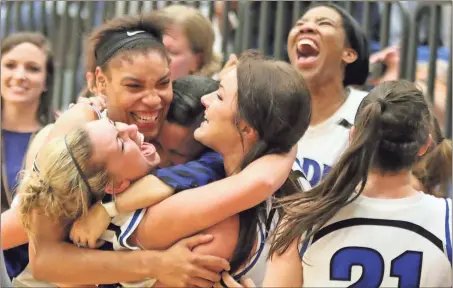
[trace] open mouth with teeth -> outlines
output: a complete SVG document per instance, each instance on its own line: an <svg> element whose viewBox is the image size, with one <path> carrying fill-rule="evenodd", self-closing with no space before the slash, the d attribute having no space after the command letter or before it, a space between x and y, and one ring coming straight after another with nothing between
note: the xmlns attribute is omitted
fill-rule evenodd
<svg viewBox="0 0 453 288"><path fill-rule="evenodd" d="M319 55L319 48L318 46L313 40L309 39L302 39L298 41L297 46L297 59L298 63L305 65L312 64L315 62Z"/></svg>
<svg viewBox="0 0 453 288"><path fill-rule="evenodd" d="M157 121L158 117L158 113L155 113L147 115L142 114L138 115L137 113L131 112L130 111L130 115L136 122L141 123L152 123Z"/></svg>

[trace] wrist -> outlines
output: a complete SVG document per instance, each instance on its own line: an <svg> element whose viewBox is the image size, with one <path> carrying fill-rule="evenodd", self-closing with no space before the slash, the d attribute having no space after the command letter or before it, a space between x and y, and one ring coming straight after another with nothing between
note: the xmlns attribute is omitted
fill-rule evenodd
<svg viewBox="0 0 453 288"><path fill-rule="evenodd" d="M105 220L106 222L110 222L112 217L110 216L108 212L102 204L103 203L99 202L95 205L99 207L98 208L97 210L101 211L100 214L101 214L101 218Z"/></svg>
<svg viewBox="0 0 453 288"><path fill-rule="evenodd" d="M150 250L146 250L148 251L143 252L143 266L146 270L145 274L150 278L154 278L160 280L161 278L162 273L165 269L164 264L163 266L164 253L160 251Z"/></svg>

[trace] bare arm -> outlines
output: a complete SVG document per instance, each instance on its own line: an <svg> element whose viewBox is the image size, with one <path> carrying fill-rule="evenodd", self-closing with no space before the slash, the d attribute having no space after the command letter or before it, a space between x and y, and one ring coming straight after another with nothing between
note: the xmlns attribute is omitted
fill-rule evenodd
<svg viewBox="0 0 453 288"><path fill-rule="evenodd" d="M59 135L65 134L77 125L80 125L98 118L90 106L82 103L74 106L60 117L55 124L46 125L35 137L30 145L26 155L25 168L26 170L30 170L37 154L42 145L52 137ZM13 201L11 209L1 214L1 222L2 250L13 248L23 244L28 243L28 237L21 223L17 212L19 201L17 196Z"/></svg>
<svg viewBox="0 0 453 288"><path fill-rule="evenodd" d="M33 220L33 231L34 237L30 244L30 263L33 275L36 279L53 283L82 284L89 284L126 282L142 280L148 278L155 278L172 287L192 285L194 280L201 278L217 282L219 278L216 273L210 272L207 267L221 267L216 269L229 269L228 263L220 258L195 254L190 251L195 247L212 240L211 236L201 235L178 243L168 250L164 251L103 251L79 248L74 245L63 242L65 232L59 223L52 222L46 217L34 211Z"/></svg>
<svg viewBox="0 0 453 288"><path fill-rule="evenodd" d="M63 242L64 238L65 232L60 223L53 222L43 215L39 214L34 211L33 220L33 237L30 243L29 255L33 276L38 280L56 283L80 284L115 283L119 281L133 281L147 278L153 275L147 269L148 261L157 261L157 255L152 255L132 252L128 253L99 251L79 248L74 245ZM124 267L129 267L132 269L124 269ZM109 274L104 272L109 270ZM64 261L60 260L64 257Z"/></svg>
<svg viewBox="0 0 453 288"><path fill-rule="evenodd" d="M181 192L165 200L149 209L137 230L137 236L141 244L156 249L164 249L178 240L198 232L240 212L255 206L264 201L280 188L287 178L295 159L296 153L296 147L286 155L268 155L255 161L238 174L204 186Z"/></svg>
<svg viewBox="0 0 453 288"><path fill-rule="evenodd" d="M19 218L18 209L18 197L15 197L13 201L10 209L6 211L1 214L1 244L2 250L5 250L19 246L23 244L28 243L28 237Z"/></svg>
<svg viewBox="0 0 453 288"><path fill-rule="evenodd" d="M295 240L289 247L287 251L280 255L273 255L272 259L268 260L267 266L266 273L263 283L263 287L302 287L303 283L303 270L302 263L300 258L297 244L299 240Z"/></svg>
<svg viewBox="0 0 453 288"><path fill-rule="evenodd" d="M132 184L125 192L117 195L116 203L116 207L120 213L133 211L137 209L149 207L156 204L172 195L174 191L172 187L166 184L153 175L148 175Z"/></svg>

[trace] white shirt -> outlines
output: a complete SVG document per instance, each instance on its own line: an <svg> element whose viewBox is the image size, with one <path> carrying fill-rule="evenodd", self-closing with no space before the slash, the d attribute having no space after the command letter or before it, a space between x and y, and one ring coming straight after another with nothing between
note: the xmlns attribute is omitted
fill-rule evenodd
<svg viewBox="0 0 453 288"><path fill-rule="evenodd" d="M302 244L300 252L303 262L304 287L348 287L354 283L359 287L451 287L452 283L451 275L452 263L451 209L452 205L451 199L440 199L421 192L409 198L397 199L378 199L361 196L352 203L344 207L307 243Z"/></svg>
<svg viewBox="0 0 453 288"><path fill-rule="evenodd" d="M353 125L355 116L358 108L363 99L369 93L350 88L350 92L345 102L330 118L319 124L309 127L304 135L298 143L298 149L296 162L305 174L312 187L316 186L322 178L331 168L348 146L350 129L338 123L347 121L350 126Z"/></svg>

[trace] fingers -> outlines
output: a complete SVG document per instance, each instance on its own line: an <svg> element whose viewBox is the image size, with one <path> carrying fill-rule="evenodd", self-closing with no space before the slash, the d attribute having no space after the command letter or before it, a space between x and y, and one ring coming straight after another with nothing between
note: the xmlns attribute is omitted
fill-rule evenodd
<svg viewBox="0 0 453 288"><path fill-rule="evenodd" d="M189 250L191 250L197 246L199 245L208 243L212 241L213 240L213 236L211 235L204 234L200 234L185 239L180 242L185 245Z"/></svg>
<svg viewBox="0 0 453 288"><path fill-rule="evenodd" d="M85 239L81 238L77 245L80 247L86 248L87 246L88 248L88 243L87 239Z"/></svg>
<svg viewBox="0 0 453 288"><path fill-rule="evenodd" d="M194 275L197 278L203 279L211 282L211 284L220 281L221 278L219 274L211 271L205 268L195 268Z"/></svg>
<svg viewBox="0 0 453 288"><path fill-rule="evenodd" d="M88 247L92 249L96 249L97 247L97 239L93 239L95 238L92 239L88 239L87 242L88 243Z"/></svg>
<svg viewBox="0 0 453 288"><path fill-rule="evenodd" d="M100 248L103 244L104 246L105 241L100 239L99 238L96 242L95 249Z"/></svg>
<svg viewBox="0 0 453 288"><path fill-rule="evenodd" d="M77 245L79 243L80 239L78 235L76 235L78 234L74 232L74 229L71 229L70 233L70 237L69 235L71 241L75 244Z"/></svg>
<svg viewBox="0 0 453 288"><path fill-rule="evenodd" d="M230 269L230 265L228 261L223 258L218 257L209 255L197 255L197 257L194 262L197 265L208 268L209 269L215 271L223 271L221 270L229 271Z"/></svg>
<svg viewBox="0 0 453 288"><path fill-rule="evenodd" d="M227 272L223 272L222 275L222 279L226 286L230 288L237 288L244 287L239 283Z"/></svg>

